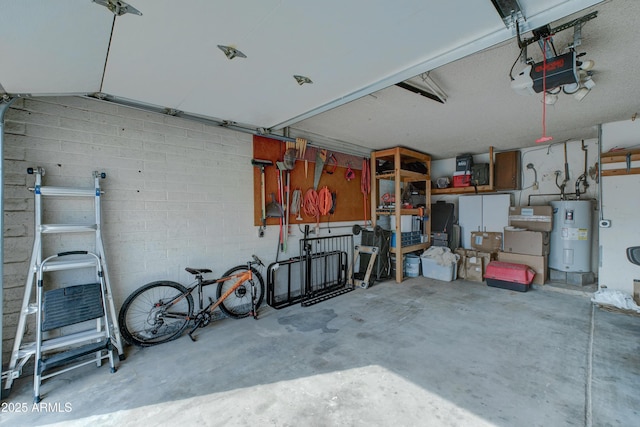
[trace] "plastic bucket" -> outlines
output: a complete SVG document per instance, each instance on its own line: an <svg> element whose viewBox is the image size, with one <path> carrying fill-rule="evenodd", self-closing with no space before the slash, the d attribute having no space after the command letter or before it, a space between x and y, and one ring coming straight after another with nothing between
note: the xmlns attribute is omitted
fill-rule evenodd
<svg viewBox="0 0 640 427"><path fill-rule="evenodd" d="M420 272L420 257L416 255L412 254L407 254L405 257L405 272L407 277L418 277Z"/></svg>

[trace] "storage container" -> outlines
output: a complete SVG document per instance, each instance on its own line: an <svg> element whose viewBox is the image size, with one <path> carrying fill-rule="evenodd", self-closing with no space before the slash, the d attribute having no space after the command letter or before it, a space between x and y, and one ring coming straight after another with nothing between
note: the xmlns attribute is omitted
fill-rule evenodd
<svg viewBox="0 0 640 427"><path fill-rule="evenodd" d="M470 154L464 154L456 156L456 172L470 172L473 165L473 156Z"/></svg>
<svg viewBox="0 0 640 427"><path fill-rule="evenodd" d="M413 222L412 215L400 215L400 229L401 233L410 232L414 230L412 226ZM396 216L391 214L390 219L390 230L395 232L396 228Z"/></svg>
<svg viewBox="0 0 640 427"><path fill-rule="evenodd" d="M517 254L505 252L498 252L498 261L511 263L522 264L526 265L534 270L536 274L532 282L539 285L544 285L548 278L548 255L540 256Z"/></svg>
<svg viewBox="0 0 640 427"><path fill-rule="evenodd" d="M467 187L471 185L471 172L455 172L453 178L453 187Z"/></svg>
<svg viewBox="0 0 640 427"><path fill-rule="evenodd" d="M414 254L407 254L405 257L405 272L407 277L418 277L420 272L420 257Z"/></svg>
<svg viewBox="0 0 640 427"><path fill-rule="evenodd" d="M523 264L509 263L497 261L492 261L487 266L484 277L488 286L502 288L516 291L525 292L529 289L535 275L535 271L526 265Z"/></svg>
<svg viewBox="0 0 640 427"><path fill-rule="evenodd" d="M401 232L401 246L404 247L408 246L415 245L422 243L422 235L420 231L416 231L412 232ZM390 245L393 249L396 247L396 233L392 231L391 236L391 241Z"/></svg>
<svg viewBox="0 0 640 427"><path fill-rule="evenodd" d="M452 281L457 279L457 262L451 263L447 266L440 265L436 259L427 257L421 257L422 265L422 273L424 277L430 278L443 281Z"/></svg>

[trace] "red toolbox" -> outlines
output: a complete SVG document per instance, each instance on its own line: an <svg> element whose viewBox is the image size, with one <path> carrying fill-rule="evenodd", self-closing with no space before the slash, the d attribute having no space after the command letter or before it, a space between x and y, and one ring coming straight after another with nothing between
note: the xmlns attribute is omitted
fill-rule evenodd
<svg viewBox="0 0 640 427"><path fill-rule="evenodd" d="M453 187L467 187L471 185L471 173L470 171L464 172L465 171L461 172L454 172L453 177Z"/></svg>
<svg viewBox="0 0 640 427"><path fill-rule="evenodd" d="M522 264L511 263L496 261L492 261L487 265L484 277L488 286L502 288L517 291L524 292L528 291L536 273L529 266Z"/></svg>

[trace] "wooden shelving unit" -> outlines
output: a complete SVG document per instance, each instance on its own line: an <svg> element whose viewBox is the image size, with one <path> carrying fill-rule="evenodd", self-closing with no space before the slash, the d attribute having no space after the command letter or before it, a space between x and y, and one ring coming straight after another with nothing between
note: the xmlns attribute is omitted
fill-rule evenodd
<svg viewBox="0 0 640 427"><path fill-rule="evenodd" d="M396 254L396 282L400 283L403 279L403 270L404 254L425 249L431 246L429 242L406 246L402 246L401 231L401 215L420 215L421 209L403 209L401 197L403 186L413 182L425 182L425 207L423 211L424 216L430 219L423 221L422 235L430 236L431 224L431 211L430 207L431 191L431 181L430 177L431 165L431 157L427 154L401 147L396 147L390 149L373 152L371 156L371 165L372 175L371 192L372 196L371 211L372 224L375 228L378 215L395 215L395 226L396 244L394 248L390 248L390 252ZM379 180L387 180L394 181L395 204L393 209L379 209L378 204L380 200L379 187ZM394 166L393 172L379 174L375 173L378 159L393 162ZM426 166L427 174L402 169L402 163L419 162Z"/></svg>
<svg viewBox="0 0 640 427"><path fill-rule="evenodd" d="M495 191L494 184L494 147L490 146L489 149L489 184L477 186L477 188L473 186L465 187L448 188L436 189L435 188L431 190L431 195L454 194L459 194L482 193L491 192Z"/></svg>
<svg viewBox="0 0 640 427"><path fill-rule="evenodd" d="M629 150L622 150L604 153L600 154L600 160L602 164L609 164L620 163L624 164L624 167L619 167L612 169L601 170L601 176L616 176L625 175L640 174L640 167L631 167L631 162L640 161L640 149L631 149Z"/></svg>

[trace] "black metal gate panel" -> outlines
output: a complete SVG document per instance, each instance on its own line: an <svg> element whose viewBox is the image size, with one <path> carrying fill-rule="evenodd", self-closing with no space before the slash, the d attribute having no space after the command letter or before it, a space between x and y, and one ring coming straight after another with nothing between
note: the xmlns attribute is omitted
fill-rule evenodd
<svg viewBox="0 0 640 427"><path fill-rule="evenodd" d="M353 252L353 235L349 235L327 236L310 238L308 237L300 241L300 257L303 261L300 269L301 277L301 304L306 307L326 300L353 290L353 286L348 283L348 270Z"/></svg>

